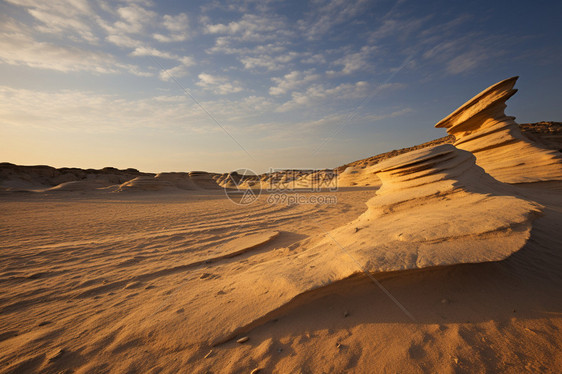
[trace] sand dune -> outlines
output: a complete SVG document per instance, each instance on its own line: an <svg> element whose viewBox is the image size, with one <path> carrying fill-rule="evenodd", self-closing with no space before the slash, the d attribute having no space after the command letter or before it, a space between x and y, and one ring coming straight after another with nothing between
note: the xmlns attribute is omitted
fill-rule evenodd
<svg viewBox="0 0 562 374"><path fill-rule="evenodd" d="M152 176L141 176L135 178L120 185L118 191L121 192L134 190L139 191L158 191L174 189L177 187L169 181L156 178Z"/></svg>
<svg viewBox="0 0 562 374"><path fill-rule="evenodd" d="M109 179L97 178L99 179L85 180L64 182L53 187L47 188L43 190L40 189L35 191L43 192L68 191L86 191L103 190L112 191L116 189L116 185L112 183Z"/></svg>
<svg viewBox="0 0 562 374"><path fill-rule="evenodd" d="M187 190L193 190L198 189L197 185L194 182L190 177L189 173L177 172L167 172L165 173L159 173L153 177L157 181L167 182L171 184L177 188Z"/></svg>
<svg viewBox="0 0 562 374"><path fill-rule="evenodd" d="M373 170L372 166L362 167L349 166L342 172L338 174L337 185L340 187L364 187L366 186L379 187L382 183Z"/></svg>
<svg viewBox="0 0 562 374"><path fill-rule="evenodd" d="M205 172L188 172L184 173L178 172L168 172L164 173L159 173L153 176L141 176L126 182L119 186L116 192L133 191L145 191L184 190L215 190L222 189L216 179L219 175Z"/></svg>

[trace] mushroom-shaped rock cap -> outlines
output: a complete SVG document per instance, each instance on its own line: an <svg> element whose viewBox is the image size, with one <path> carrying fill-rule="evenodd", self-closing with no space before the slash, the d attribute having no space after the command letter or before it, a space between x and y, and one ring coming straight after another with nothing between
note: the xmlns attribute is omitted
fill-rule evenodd
<svg viewBox="0 0 562 374"><path fill-rule="evenodd" d="M515 76L504 80L493 85L483 91L468 101L448 116L437 123L434 127L441 128L446 128L449 134L454 134L458 132L462 132L471 130L473 120L481 116L488 117L493 116L499 109L502 115L505 108L505 102L518 91L513 88L519 76Z"/></svg>
<svg viewBox="0 0 562 374"><path fill-rule="evenodd" d="M518 125L512 117L505 115L506 102L517 90L513 88L518 77L513 77L495 84L474 97L440 122L435 127L445 127L448 133L454 135L456 139L454 146L472 153L476 158L476 162L489 174L500 181L508 183L525 183L554 180L562 180L562 158L557 151L546 149L533 142L522 134Z"/></svg>

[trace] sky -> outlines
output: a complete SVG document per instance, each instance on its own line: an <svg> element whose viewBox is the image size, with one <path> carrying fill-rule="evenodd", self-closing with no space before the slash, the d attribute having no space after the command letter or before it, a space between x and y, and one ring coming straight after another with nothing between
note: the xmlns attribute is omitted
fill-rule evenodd
<svg viewBox="0 0 562 374"><path fill-rule="evenodd" d="M501 80L518 75L518 93L508 101L506 114L516 116L519 123L562 120L562 21L561 1L354 0L244 1L59 0L0 0L0 162L61 167L101 168L109 166L153 172L204 170L222 173L246 167L260 174L270 169L329 168L391 150L418 144L446 135L446 131L433 125L480 91Z"/></svg>

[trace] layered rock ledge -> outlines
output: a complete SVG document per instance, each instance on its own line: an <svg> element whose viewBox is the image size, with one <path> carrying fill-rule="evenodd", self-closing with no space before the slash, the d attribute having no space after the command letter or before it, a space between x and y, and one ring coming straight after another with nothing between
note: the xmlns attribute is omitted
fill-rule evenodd
<svg viewBox="0 0 562 374"><path fill-rule="evenodd" d="M473 153L476 157L477 163L496 179L508 183L523 183L554 180L562 180L562 158L559 151L544 148L523 135L518 124L514 121L515 117L505 116L506 101L518 91L514 87L518 77L512 77L495 84L478 94L448 116L436 124L435 127L446 128L448 133L456 137L455 146Z"/></svg>

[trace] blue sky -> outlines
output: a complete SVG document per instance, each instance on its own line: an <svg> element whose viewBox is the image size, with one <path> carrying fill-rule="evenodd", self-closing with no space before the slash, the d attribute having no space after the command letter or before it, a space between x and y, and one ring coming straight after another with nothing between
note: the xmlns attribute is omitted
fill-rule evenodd
<svg viewBox="0 0 562 374"><path fill-rule="evenodd" d="M561 90L562 78L562 3L555 1L350 1L210 1L90 0L0 0L0 160L15 163L83 167L133 167L146 171L176 171L203 170L223 172L246 167L261 173L271 168L328 168L394 149L414 145L445 135L443 130L432 126L475 94L502 79L519 74L519 93L508 102L507 112L521 123L545 120L562 120Z"/></svg>

